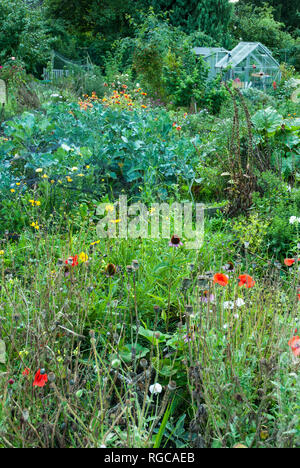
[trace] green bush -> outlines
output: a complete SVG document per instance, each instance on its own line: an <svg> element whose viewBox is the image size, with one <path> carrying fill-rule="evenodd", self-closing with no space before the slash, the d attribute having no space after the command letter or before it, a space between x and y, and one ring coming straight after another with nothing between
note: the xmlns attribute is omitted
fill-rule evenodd
<svg viewBox="0 0 300 468"><path fill-rule="evenodd" d="M296 188L291 188L273 173L269 171L261 174L259 181L259 186L262 192L253 195L253 208L259 215L260 219L268 222L269 224L265 237L264 245L271 255L278 256L283 256L289 254L295 254L297 250L297 238L299 241L299 227L297 223L291 224L289 219L293 216L299 216L300 210L300 190Z"/></svg>
<svg viewBox="0 0 300 468"><path fill-rule="evenodd" d="M0 38L1 47L0 54L0 62L7 60L10 57L17 57L25 62L27 71L32 73L41 71L41 67L46 64L50 56L51 45L53 41L49 33L47 25L41 8L33 6L21 0L0 0L0 25L1 23Z"/></svg>

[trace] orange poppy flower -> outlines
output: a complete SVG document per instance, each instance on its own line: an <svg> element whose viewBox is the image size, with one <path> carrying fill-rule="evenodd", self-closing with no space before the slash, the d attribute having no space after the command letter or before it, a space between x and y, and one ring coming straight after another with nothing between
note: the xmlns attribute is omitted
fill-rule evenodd
<svg viewBox="0 0 300 468"><path fill-rule="evenodd" d="M291 266L295 263L296 260L292 258L287 258L284 260L284 264L290 267Z"/></svg>
<svg viewBox="0 0 300 468"><path fill-rule="evenodd" d="M288 344L290 347L295 357L296 357L300 356L300 337L298 336L294 336L289 340Z"/></svg>
<svg viewBox="0 0 300 468"><path fill-rule="evenodd" d="M243 274L238 277L239 281L240 279L239 285L240 287L244 285L248 288L252 288L255 284L255 282L251 276L247 274Z"/></svg>
<svg viewBox="0 0 300 468"><path fill-rule="evenodd" d="M222 273L218 273L214 275L213 279L214 283L216 283L222 286L226 286L227 285L229 280L228 276Z"/></svg>

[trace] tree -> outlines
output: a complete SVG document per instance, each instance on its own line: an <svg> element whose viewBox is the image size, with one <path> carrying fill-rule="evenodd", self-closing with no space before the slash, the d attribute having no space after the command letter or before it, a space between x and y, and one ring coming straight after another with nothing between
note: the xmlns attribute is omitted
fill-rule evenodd
<svg viewBox="0 0 300 468"><path fill-rule="evenodd" d="M300 7L299 3L295 0L268 0L267 3L268 5L273 7L274 11L274 17L276 21L283 22L290 31L298 29L299 31L300 17ZM240 0L240 4L251 4L254 6L262 6L263 3L262 0Z"/></svg>
<svg viewBox="0 0 300 468"><path fill-rule="evenodd" d="M235 15L232 22L232 32L238 41L261 42L273 51L278 56L281 49L293 47L295 41L291 35L283 30L284 24L275 20L273 14L273 8L266 4L262 7L254 7L250 5L242 3L235 8Z"/></svg>
<svg viewBox="0 0 300 468"><path fill-rule="evenodd" d="M124 37L131 37L134 33L134 29L132 25L132 18L138 17L140 8L142 8L144 3L140 0L45 0L48 15L54 22L63 21L65 27L65 31L69 37L63 37L63 43L69 42L70 46L66 49L70 51L74 59L74 48L72 45L77 44L77 54L85 55L87 50L93 61L99 64L103 63L102 57L111 49L112 45L115 41ZM65 51L61 50L64 55L68 55Z"/></svg>
<svg viewBox="0 0 300 468"><path fill-rule="evenodd" d="M52 41L42 9L31 4L29 5L25 2L21 0L0 0L0 22L1 26L0 33L0 42L1 46L0 53L0 62L4 61L11 56L15 56L25 62L27 71L32 72L37 72L43 64L46 64L50 56L51 44Z"/></svg>
<svg viewBox="0 0 300 468"><path fill-rule="evenodd" d="M226 39L229 25L233 11L233 5L226 0L150 0L153 7L156 12L163 11L169 11L171 24L175 26L180 26L185 32L190 33L197 31L201 31L216 40L224 42Z"/></svg>

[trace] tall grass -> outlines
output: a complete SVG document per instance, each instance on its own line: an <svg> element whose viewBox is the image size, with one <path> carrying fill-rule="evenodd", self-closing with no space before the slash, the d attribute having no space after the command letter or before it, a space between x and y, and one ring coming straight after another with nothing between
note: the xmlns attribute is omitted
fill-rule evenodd
<svg viewBox="0 0 300 468"><path fill-rule="evenodd" d="M205 244L199 252L170 248L167 240L102 240L94 245L93 229L83 223L80 229L69 220L54 227L48 219L38 232L33 227L25 230L18 242L5 241L0 259L1 282L0 299L0 338L6 346L5 362L0 365L0 447L232 447L239 442L249 447L296 447L299 442L299 361L292 355L288 342L297 327L298 299L296 293L298 277L297 265L289 270L262 264L255 270L252 258L240 256L232 248L222 245L219 234L214 234L207 228ZM212 282L213 273L225 271L221 268L234 257L235 271L228 273L230 280L226 288ZM256 283L252 289L238 287L237 276L246 272L254 276ZM45 369L49 382L42 388L32 387L37 369ZM82 252L88 255L88 262L81 261L74 267L65 263L68 258ZM155 382L161 385L161 393L153 391Z"/></svg>

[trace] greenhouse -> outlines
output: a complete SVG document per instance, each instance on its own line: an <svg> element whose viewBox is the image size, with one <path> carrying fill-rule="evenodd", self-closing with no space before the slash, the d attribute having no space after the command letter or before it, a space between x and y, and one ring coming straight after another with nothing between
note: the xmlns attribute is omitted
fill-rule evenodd
<svg viewBox="0 0 300 468"><path fill-rule="evenodd" d="M215 67L216 73L222 73L225 80L234 80L236 85L241 88L254 87L264 90L269 87L280 81L281 76L279 63L274 58L268 48L258 42L240 42L232 51L228 53L216 63Z"/></svg>
<svg viewBox="0 0 300 468"><path fill-rule="evenodd" d="M209 66L209 78L213 79L216 75L217 73L215 67L216 63L226 56L227 56L228 52L227 50L223 48L209 47L195 47L193 50L197 56L201 56L204 60Z"/></svg>

